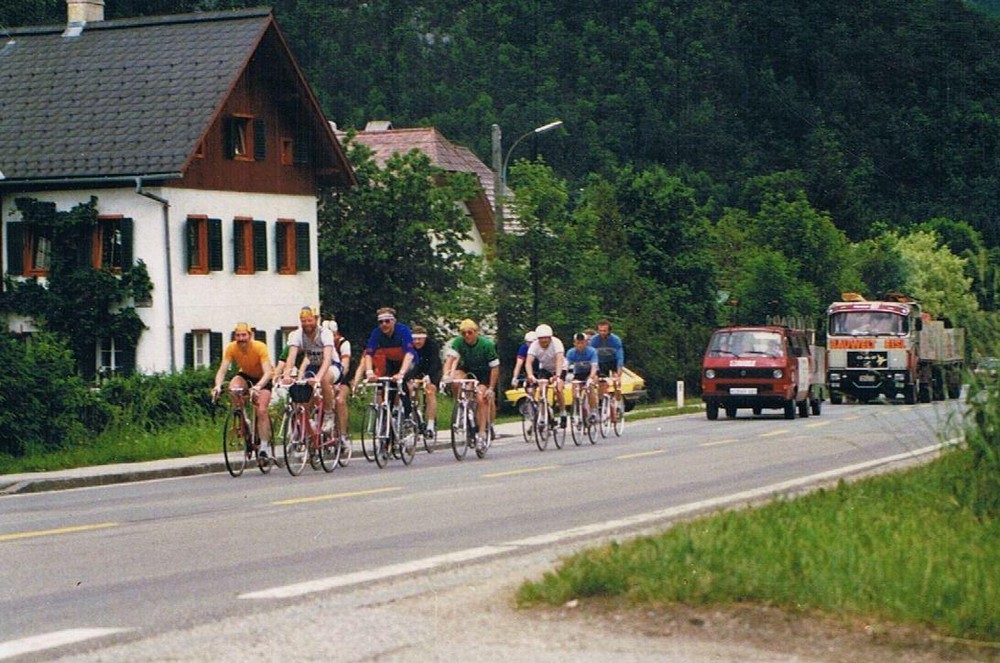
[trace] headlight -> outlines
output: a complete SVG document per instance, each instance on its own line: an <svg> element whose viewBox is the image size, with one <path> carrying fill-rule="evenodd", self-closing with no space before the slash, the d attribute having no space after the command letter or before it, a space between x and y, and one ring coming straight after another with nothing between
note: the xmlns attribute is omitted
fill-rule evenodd
<svg viewBox="0 0 1000 663"><path fill-rule="evenodd" d="M784 374L782 369L774 369L773 373L773 377L776 379L780 379L782 378Z"/></svg>
<svg viewBox="0 0 1000 663"><path fill-rule="evenodd" d="M704 374L707 379L715 379L716 374L714 370L715 369L707 369Z"/></svg>

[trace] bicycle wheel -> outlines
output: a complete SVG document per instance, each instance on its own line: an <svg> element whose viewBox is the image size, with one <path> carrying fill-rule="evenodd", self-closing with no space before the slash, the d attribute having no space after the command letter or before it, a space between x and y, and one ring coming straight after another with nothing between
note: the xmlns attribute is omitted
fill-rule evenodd
<svg viewBox="0 0 1000 663"><path fill-rule="evenodd" d="M582 445L584 436L584 427L583 414L581 411L581 402L579 398L574 395L574 401L570 410L570 414L568 423L573 441L576 446Z"/></svg>
<svg viewBox="0 0 1000 663"><path fill-rule="evenodd" d="M597 423L594 411L590 406L588 401L588 406L584 410L583 415L585 419L584 424L584 429L591 444L596 444L597 440Z"/></svg>
<svg viewBox="0 0 1000 663"><path fill-rule="evenodd" d="M416 450L418 436L420 436L419 429L416 422L410 417L405 417L402 422L399 434L399 444L400 458L406 466L412 463Z"/></svg>
<svg viewBox="0 0 1000 663"><path fill-rule="evenodd" d="M429 429L423 417L423 402L419 406L419 410L415 409L414 411L417 424L417 429L418 433L422 439L424 448L428 454L433 453L436 442L436 425L433 429ZM433 430L433 433L429 434L428 430Z"/></svg>
<svg viewBox="0 0 1000 663"><path fill-rule="evenodd" d="M602 438L607 438L610 433L610 422L611 414L610 410L611 406L611 399L609 395L606 394L601 397L599 408L599 430Z"/></svg>
<svg viewBox="0 0 1000 663"><path fill-rule="evenodd" d="M554 420L554 424L552 426L552 436L557 449L562 449L565 443L568 424L563 426L563 414L560 412L560 416Z"/></svg>
<svg viewBox="0 0 1000 663"><path fill-rule="evenodd" d="M391 453L392 436L389 407L384 403L378 407L374 440L374 459L379 468L384 468L388 463Z"/></svg>
<svg viewBox="0 0 1000 663"><path fill-rule="evenodd" d="M375 406L369 406L366 410L363 425L361 431L361 440L363 455L368 462L372 462L375 460L374 449L375 448L374 439L376 416L377 411Z"/></svg>
<svg viewBox="0 0 1000 663"><path fill-rule="evenodd" d="M350 439L342 435L339 440L339 444L341 448L338 462L341 467L345 467L349 465L351 459L353 454L353 445Z"/></svg>
<svg viewBox="0 0 1000 663"><path fill-rule="evenodd" d="M457 460L463 460L465 456L468 446L468 428L466 424L467 419L466 406L462 401L456 402L452 412L451 428L451 443L454 455Z"/></svg>
<svg viewBox="0 0 1000 663"><path fill-rule="evenodd" d="M239 477L243 472L247 461L248 443L244 435L243 414L238 410L231 409L227 415L224 423L222 443L226 468L233 477Z"/></svg>
<svg viewBox="0 0 1000 663"><path fill-rule="evenodd" d="M302 473L308 458L308 450L305 435L305 416L303 408L299 407L287 414L282 425L283 452L286 468L292 476L298 476Z"/></svg>
<svg viewBox="0 0 1000 663"><path fill-rule="evenodd" d="M338 467L341 453L341 448L339 442L334 434L321 433L320 438L320 446L318 454L321 466L325 472L329 473L333 471Z"/></svg>
<svg viewBox="0 0 1000 663"><path fill-rule="evenodd" d="M615 435L621 437L625 421L625 415L624 402L622 398L613 401L613 406L616 411L616 417L613 423L613 427Z"/></svg>
<svg viewBox="0 0 1000 663"><path fill-rule="evenodd" d="M536 407L532 399L524 398L519 405L521 417L522 431L525 443L529 443L534 441L534 423L536 415Z"/></svg>
<svg viewBox="0 0 1000 663"><path fill-rule="evenodd" d="M273 433L273 426L271 426L272 434L272 438L266 446L262 443L256 453L256 457L258 469L264 474L269 473L272 467L276 462L276 458L274 454ZM262 451L266 452L266 457L261 457L260 452ZM256 421L254 421L254 428L256 425Z"/></svg>
<svg viewBox="0 0 1000 663"><path fill-rule="evenodd" d="M547 447L550 434L549 409L549 405L545 402L539 402L535 408L534 429L534 434L536 445L540 451L544 451Z"/></svg>

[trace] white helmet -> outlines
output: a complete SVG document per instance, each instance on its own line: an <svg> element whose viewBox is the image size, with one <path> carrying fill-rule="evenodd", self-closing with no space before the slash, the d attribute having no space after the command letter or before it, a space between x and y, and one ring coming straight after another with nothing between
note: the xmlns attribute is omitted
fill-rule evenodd
<svg viewBox="0 0 1000 663"><path fill-rule="evenodd" d="M547 324L541 324L537 326L535 332L536 338L553 337L553 331L551 327Z"/></svg>
<svg viewBox="0 0 1000 663"><path fill-rule="evenodd" d="M524 336L524 342L525 342L530 344L536 340L536 334L533 330L527 332Z"/></svg>
<svg viewBox="0 0 1000 663"><path fill-rule="evenodd" d="M322 326L327 329L328 329L332 332L336 333L338 330L338 326L336 320L327 320L322 322Z"/></svg>

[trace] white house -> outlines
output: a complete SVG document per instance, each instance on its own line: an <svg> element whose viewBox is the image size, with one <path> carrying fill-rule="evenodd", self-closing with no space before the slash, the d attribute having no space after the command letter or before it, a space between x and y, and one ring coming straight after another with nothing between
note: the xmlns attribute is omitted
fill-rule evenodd
<svg viewBox="0 0 1000 663"><path fill-rule="evenodd" d="M46 278L48 238L21 218L14 201L22 196L50 202L63 211L97 196L99 224L90 247L95 268L120 270L122 260L144 260L154 286L151 301L136 304L146 328L135 348L119 347L114 338L94 338L93 366L87 357L82 370L88 376L102 370L156 372L215 364L235 322L248 321L276 354L303 305L318 306L317 195L319 188L352 186L356 180L340 146L268 9L243 10L103 21L103 2L67 0L70 12L67 26L13 29L0 49L0 202L3 273L17 279ZM31 333L34 321L10 315L6 324L13 333Z"/></svg>

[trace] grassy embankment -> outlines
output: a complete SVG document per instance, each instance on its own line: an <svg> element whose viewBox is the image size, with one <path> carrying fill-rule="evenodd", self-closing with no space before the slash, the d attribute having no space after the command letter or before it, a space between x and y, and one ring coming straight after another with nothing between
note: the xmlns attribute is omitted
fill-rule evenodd
<svg viewBox="0 0 1000 663"><path fill-rule="evenodd" d="M953 450L931 464L896 474L879 476L754 508L722 513L678 525L661 534L585 551L568 559L538 582L527 582L518 590L519 605L546 604L561 605L570 600L604 596L632 605L684 604L698 606L749 602L797 611L819 610L845 619L858 618L928 626L942 635L993 642L1000 640L1000 572L1000 520L978 519L955 499L955 487L969 471L969 451Z"/></svg>
<svg viewBox="0 0 1000 663"><path fill-rule="evenodd" d="M220 431L223 419L221 412L214 420L206 417L161 431L147 431L140 428L120 427L104 432L87 445L21 458L16 458L0 454L0 475L26 472L47 471L113 463L137 462L182 457L221 452ZM655 404L639 406L629 414L629 420L694 411L699 408L693 405L679 410L666 401ZM363 399L356 399L351 403L350 416L353 440L360 440L360 427L367 402ZM438 429L446 434L451 412L451 398L440 398L439 402ZM519 420L517 414L504 414L497 418L499 422Z"/></svg>

